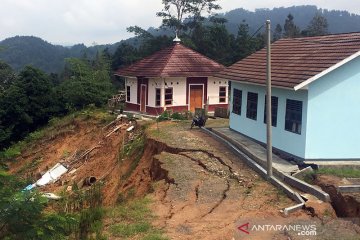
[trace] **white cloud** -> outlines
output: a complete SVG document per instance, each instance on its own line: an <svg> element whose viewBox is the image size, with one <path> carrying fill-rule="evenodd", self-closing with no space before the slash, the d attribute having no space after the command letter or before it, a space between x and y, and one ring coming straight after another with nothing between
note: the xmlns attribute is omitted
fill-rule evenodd
<svg viewBox="0 0 360 240"><path fill-rule="evenodd" d="M152 26L159 26L161 22L160 18L156 17L156 13L162 9L161 0L60 0L1 0L0 17L0 39L18 35L31 35L38 36L52 43L81 43L90 44L94 42L99 43L112 43L133 36L125 30L129 26L138 25L146 29ZM270 8L283 6L304 5L317 5L322 8L332 9L347 10L354 13L360 14L360 3L356 0L329 1L327 0L275 0L271 1L257 0L220 0L219 3L223 7L222 12L242 7L246 9L253 10L256 8Z"/></svg>

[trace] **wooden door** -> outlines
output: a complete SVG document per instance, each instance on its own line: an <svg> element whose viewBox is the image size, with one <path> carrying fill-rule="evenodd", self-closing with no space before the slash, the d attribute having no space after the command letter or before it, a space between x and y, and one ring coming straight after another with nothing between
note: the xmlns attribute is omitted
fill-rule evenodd
<svg viewBox="0 0 360 240"><path fill-rule="evenodd" d="M146 85L141 85L140 98L140 110L141 112L145 112L147 110L145 109L146 103L146 89L147 89Z"/></svg>
<svg viewBox="0 0 360 240"><path fill-rule="evenodd" d="M203 108L203 85L190 85L190 110L191 112L195 112L195 108Z"/></svg>

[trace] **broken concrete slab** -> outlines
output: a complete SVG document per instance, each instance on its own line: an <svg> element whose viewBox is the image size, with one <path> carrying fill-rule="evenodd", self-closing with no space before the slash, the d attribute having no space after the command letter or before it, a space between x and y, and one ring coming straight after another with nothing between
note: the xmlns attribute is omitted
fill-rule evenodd
<svg viewBox="0 0 360 240"><path fill-rule="evenodd" d="M342 193L360 193L360 185L348 185L344 186L338 186L338 191Z"/></svg>
<svg viewBox="0 0 360 240"><path fill-rule="evenodd" d="M309 166L293 174L292 176L297 178L300 179L304 178L306 175L311 173L314 172L312 168Z"/></svg>
<svg viewBox="0 0 360 240"><path fill-rule="evenodd" d="M299 204L286 208L283 211L284 215L287 216L291 213L294 212L303 208L305 204L303 203L299 203Z"/></svg>
<svg viewBox="0 0 360 240"><path fill-rule="evenodd" d="M316 188L316 187L311 185L292 176L285 174L284 175L284 181L291 186L300 190L304 192L309 193L313 195L321 200L325 202L330 202L330 195L320 189Z"/></svg>

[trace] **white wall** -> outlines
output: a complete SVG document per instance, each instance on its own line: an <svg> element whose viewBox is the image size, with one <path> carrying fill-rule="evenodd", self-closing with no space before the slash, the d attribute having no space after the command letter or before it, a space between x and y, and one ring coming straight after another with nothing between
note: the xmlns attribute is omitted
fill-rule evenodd
<svg viewBox="0 0 360 240"><path fill-rule="evenodd" d="M228 80L217 78L209 77L208 80L208 85L207 92L209 100L209 104L227 104L228 102ZM222 86L226 87L226 102L220 103L219 100L219 87Z"/></svg>
<svg viewBox="0 0 360 240"><path fill-rule="evenodd" d="M173 78L163 78L165 79L157 78L149 79L148 100L148 106L153 107L155 107L156 88L161 88L163 83L165 88L173 88L173 105L171 106L182 106L186 105L186 78L182 77L175 77ZM163 107L165 106L160 106Z"/></svg>
<svg viewBox="0 0 360 240"><path fill-rule="evenodd" d="M156 106L155 100L156 94L155 88L161 88L162 82L163 81L159 78L155 78L157 79L149 79L148 86L148 105L146 106L155 107L159 107L161 106Z"/></svg>
<svg viewBox="0 0 360 240"><path fill-rule="evenodd" d="M186 78L184 77L175 77L173 78L165 78L165 83L167 83L167 85L165 85L165 89L169 87L172 87L173 89L173 106L185 106L186 104Z"/></svg>
<svg viewBox="0 0 360 240"><path fill-rule="evenodd" d="M129 103L132 103L137 104L137 79L135 78L126 78L126 86L130 86L130 99ZM126 87L125 90L126 92Z"/></svg>

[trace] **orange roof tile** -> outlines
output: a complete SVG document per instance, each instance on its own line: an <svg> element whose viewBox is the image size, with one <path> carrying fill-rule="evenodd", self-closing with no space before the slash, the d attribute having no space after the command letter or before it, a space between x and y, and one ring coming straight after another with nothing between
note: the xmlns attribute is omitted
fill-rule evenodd
<svg viewBox="0 0 360 240"><path fill-rule="evenodd" d="M286 39L281 39L271 44L272 86L292 88L338 63L356 53L360 50L360 33L349 33L347 34L341 34L313 37ZM215 76L235 81L246 82L264 85L266 84L266 47L227 68Z"/></svg>

